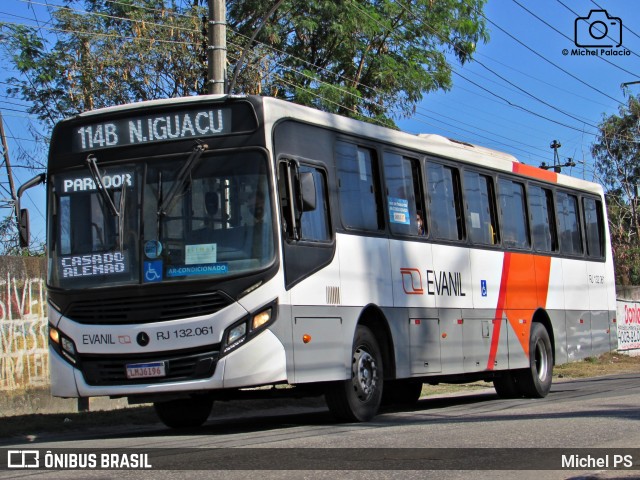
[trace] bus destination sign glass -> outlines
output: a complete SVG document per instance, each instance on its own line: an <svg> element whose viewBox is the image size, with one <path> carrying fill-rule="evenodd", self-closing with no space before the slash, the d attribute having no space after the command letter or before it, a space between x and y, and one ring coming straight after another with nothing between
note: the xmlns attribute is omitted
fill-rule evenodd
<svg viewBox="0 0 640 480"><path fill-rule="evenodd" d="M100 123L94 123L78 127L73 137L72 152L84 152L98 149L137 145L169 140L178 140L211 136L232 133L231 108L203 108L202 109L173 112L166 114L159 113L154 115L137 116Z"/></svg>

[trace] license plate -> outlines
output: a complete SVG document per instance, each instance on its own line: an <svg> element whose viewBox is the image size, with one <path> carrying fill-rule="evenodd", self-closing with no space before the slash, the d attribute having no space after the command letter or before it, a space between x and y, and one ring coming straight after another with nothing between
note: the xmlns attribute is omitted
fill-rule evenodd
<svg viewBox="0 0 640 480"><path fill-rule="evenodd" d="M166 376L165 366L165 362L152 362L154 363L132 364L126 365L126 373L127 379L150 378Z"/></svg>

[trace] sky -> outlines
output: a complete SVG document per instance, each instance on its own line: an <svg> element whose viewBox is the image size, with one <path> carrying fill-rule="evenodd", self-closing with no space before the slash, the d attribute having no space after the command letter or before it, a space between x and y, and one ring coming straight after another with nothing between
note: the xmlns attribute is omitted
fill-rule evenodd
<svg viewBox="0 0 640 480"><path fill-rule="evenodd" d="M490 37L489 42L478 44L474 60L463 65L453 60L453 85L451 89L426 95L410 118L396 119L397 126L410 133L433 133L510 153L524 163L537 166L544 162L553 164L554 151L549 145L556 139L562 146L557 150L562 164L571 158L577 166L563 168L563 173L598 182L590 149L596 138L597 128L605 116L616 114L629 94L640 95L640 83L621 87L625 83L640 81L640 10L638 0L488 0L484 12ZM16 187L36 174L22 166L25 155L42 164L46 163L46 151L38 148L29 129L38 122L27 112L28 104L6 94L6 79L15 74L4 58L0 66L0 111L3 116ZM48 21L52 6L63 4L63 0L3 0L0 4L0 21L34 26ZM32 237L43 242L45 238L45 201L44 188L30 190L23 203L31 211ZM0 182L6 183L6 172L2 168ZM10 213L7 208L0 211L2 217ZM398 0L406 5L409 0Z"/></svg>

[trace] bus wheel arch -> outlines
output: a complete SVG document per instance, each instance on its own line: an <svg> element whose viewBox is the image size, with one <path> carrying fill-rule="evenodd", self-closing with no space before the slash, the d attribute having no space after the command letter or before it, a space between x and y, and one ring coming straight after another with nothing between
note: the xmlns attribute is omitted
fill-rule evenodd
<svg viewBox="0 0 640 480"><path fill-rule="evenodd" d="M326 403L334 416L340 420L347 421L369 421L378 413L382 400L384 381L388 378L389 372L395 373L391 338L385 318L381 311L376 307L371 306L364 309L356 326L353 339L350 372L350 379L328 384L325 394Z"/></svg>
<svg viewBox="0 0 640 480"><path fill-rule="evenodd" d="M368 305L362 312L358 321L358 325L362 325L370 329L375 337L381 350L382 358L384 366L384 380L395 379L396 375L395 353L393 345L393 340L387 320L383 312L376 305Z"/></svg>
<svg viewBox="0 0 640 480"><path fill-rule="evenodd" d="M557 364L556 363L556 350L555 337L551 321L549 316L545 309L539 308L535 312L532 318L532 327L534 323L539 323L543 325L548 333L551 344L553 356L553 365Z"/></svg>

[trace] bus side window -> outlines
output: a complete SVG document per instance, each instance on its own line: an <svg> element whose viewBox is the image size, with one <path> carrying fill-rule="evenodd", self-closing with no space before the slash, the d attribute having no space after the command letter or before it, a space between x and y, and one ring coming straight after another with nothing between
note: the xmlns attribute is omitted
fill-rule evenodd
<svg viewBox="0 0 640 480"><path fill-rule="evenodd" d="M462 216L462 206L459 170L429 161L427 165L427 184L429 207L428 213L430 217L430 233L433 238L445 240L462 240L464 236L464 222Z"/></svg>
<svg viewBox="0 0 640 480"><path fill-rule="evenodd" d="M393 233L408 235L425 235L425 230L422 197L419 170L419 164L417 160L404 157L394 153L385 152L383 160L387 200L387 205L390 222L390 228Z"/></svg>
<svg viewBox="0 0 640 480"><path fill-rule="evenodd" d="M583 208L587 245L587 255L591 258L604 258L604 223L602 209L602 202L591 198L583 198Z"/></svg>
<svg viewBox="0 0 640 480"><path fill-rule="evenodd" d="M315 189L316 205L315 209L302 212L300 221L301 225L301 240L314 241L327 241L331 240L331 233L329 221L326 181L326 177L323 171L313 167L305 165L300 165L299 173L311 173L313 176Z"/></svg>
<svg viewBox="0 0 640 480"><path fill-rule="evenodd" d="M373 151L345 142L337 142L337 151L336 157L340 208L342 220L345 226L349 228L377 231L384 229L384 218L381 206L381 200L379 184L379 177L375 155Z"/></svg>
<svg viewBox="0 0 640 480"><path fill-rule="evenodd" d="M552 191L548 189L535 185L530 185L528 189L528 201L530 216L533 245L536 251L552 253L558 251L558 243Z"/></svg>
<svg viewBox="0 0 640 480"><path fill-rule="evenodd" d="M558 192L556 196L557 212L559 227L559 232L561 253L573 255L579 255L583 254L582 237L578 213L578 201L576 196L563 192Z"/></svg>
<svg viewBox="0 0 640 480"><path fill-rule="evenodd" d="M468 234L471 241L476 244L494 245L499 242L497 219L497 213L495 195L493 184L493 179L489 176L470 171L464 172L464 188L466 208L467 214L466 214Z"/></svg>
<svg viewBox="0 0 640 480"><path fill-rule="evenodd" d="M504 247L525 248L529 248L530 244L528 229L528 220L526 211L525 194L524 184L500 177L499 182L499 199L502 218L502 224L501 228Z"/></svg>

